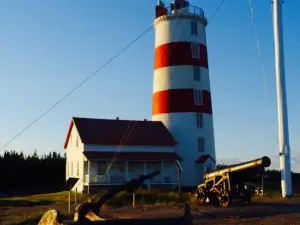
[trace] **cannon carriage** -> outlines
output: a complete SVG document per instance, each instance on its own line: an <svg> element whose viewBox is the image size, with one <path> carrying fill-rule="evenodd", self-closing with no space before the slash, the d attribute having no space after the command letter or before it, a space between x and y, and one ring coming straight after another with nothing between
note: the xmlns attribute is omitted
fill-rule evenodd
<svg viewBox="0 0 300 225"><path fill-rule="evenodd" d="M241 199L245 205L250 202L252 197L252 191L246 188L245 183L249 182L257 178L257 176L262 177L265 171L265 168L271 166L271 159L265 156L264 157L250 161L234 165L229 166L211 171L204 174L204 181L202 184L198 185L196 191L195 191L198 201L202 203L208 202L213 203L218 203L224 207L229 206L233 199Z"/></svg>

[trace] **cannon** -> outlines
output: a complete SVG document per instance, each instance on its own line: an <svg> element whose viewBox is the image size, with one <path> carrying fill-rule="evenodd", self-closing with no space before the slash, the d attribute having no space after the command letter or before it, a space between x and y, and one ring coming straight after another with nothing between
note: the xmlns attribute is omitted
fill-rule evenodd
<svg viewBox="0 0 300 225"><path fill-rule="evenodd" d="M200 203L210 202L211 203L219 203L222 207L226 207L230 205L232 199L242 199L245 205L250 202L252 197L252 192L245 187L245 183L252 181L258 177L262 177L265 171L265 168L271 166L271 161L269 157L265 156L264 157L249 161L238 164L233 165L218 169L204 173L203 177L205 182L197 186L195 193L197 198Z"/></svg>

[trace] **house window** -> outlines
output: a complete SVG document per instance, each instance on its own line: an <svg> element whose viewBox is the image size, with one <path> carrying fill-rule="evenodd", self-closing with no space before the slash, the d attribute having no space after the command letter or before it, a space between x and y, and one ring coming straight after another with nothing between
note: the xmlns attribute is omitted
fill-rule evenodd
<svg viewBox="0 0 300 225"><path fill-rule="evenodd" d="M197 113L196 116L196 126L202 128L203 126L203 114L199 113Z"/></svg>
<svg viewBox="0 0 300 225"><path fill-rule="evenodd" d="M135 172L135 164L133 163L129 163L128 166L128 172Z"/></svg>
<svg viewBox="0 0 300 225"><path fill-rule="evenodd" d="M198 30L197 27L198 29L197 22L196 21L191 21L191 34L194 35L198 35Z"/></svg>
<svg viewBox="0 0 300 225"><path fill-rule="evenodd" d="M197 140L198 152L205 152L205 141L204 137L199 137Z"/></svg>
<svg viewBox="0 0 300 225"><path fill-rule="evenodd" d="M196 81L200 81L200 67L195 66L193 69L194 76L194 80Z"/></svg>
<svg viewBox="0 0 300 225"><path fill-rule="evenodd" d="M194 101L196 105L202 105L203 100L202 97L202 91L200 90L194 90Z"/></svg>
<svg viewBox="0 0 300 225"><path fill-rule="evenodd" d="M73 176L73 162L71 162L71 176Z"/></svg>
<svg viewBox="0 0 300 225"><path fill-rule="evenodd" d="M79 162L77 160L77 166L76 175L79 176Z"/></svg>
<svg viewBox="0 0 300 225"><path fill-rule="evenodd" d="M105 175L106 173L107 167L108 169L107 162L98 162L98 175Z"/></svg>
<svg viewBox="0 0 300 225"><path fill-rule="evenodd" d="M196 58L200 59L200 47L199 43L195 42L191 42L191 48L192 58Z"/></svg>

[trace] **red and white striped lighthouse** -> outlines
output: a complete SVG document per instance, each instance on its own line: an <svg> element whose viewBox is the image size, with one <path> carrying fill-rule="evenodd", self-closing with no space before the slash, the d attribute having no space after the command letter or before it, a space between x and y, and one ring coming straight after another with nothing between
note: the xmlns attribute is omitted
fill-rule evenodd
<svg viewBox="0 0 300 225"><path fill-rule="evenodd" d="M195 6L191 6L188 1L182 0L176 0L167 7L160 1L156 8L156 18L154 22L155 28L155 53L153 93L152 120L158 121L162 121L172 134L178 143L176 148L178 153L183 159L181 163L183 170L181 181L183 186L194 186L202 182L204 172L215 168L215 151L212 108L208 62L206 40L206 31L207 19L205 18L203 10Z"/></svg>

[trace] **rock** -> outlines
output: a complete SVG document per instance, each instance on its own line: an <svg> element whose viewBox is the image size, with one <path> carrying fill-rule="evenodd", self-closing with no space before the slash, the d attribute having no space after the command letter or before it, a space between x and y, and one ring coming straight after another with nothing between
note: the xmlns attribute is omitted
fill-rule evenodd
<svg viewBox="0 0 300 225"><path fill-rule="evenodd" d="M58 221L57 220L58 213L57 212L55 209L50 209L52 210L48 210L42 217L38 224L39 225L59 225Z"/></svg>
<svg viewBox="0 0 300 225"><path fill-rule="evenodd" d="M93 212L94 211L90 211L86 214L85 218L86 218L90 221L104 221L105 219L100 217Z"/></svg>

